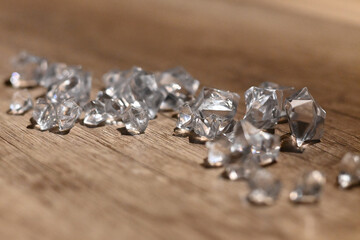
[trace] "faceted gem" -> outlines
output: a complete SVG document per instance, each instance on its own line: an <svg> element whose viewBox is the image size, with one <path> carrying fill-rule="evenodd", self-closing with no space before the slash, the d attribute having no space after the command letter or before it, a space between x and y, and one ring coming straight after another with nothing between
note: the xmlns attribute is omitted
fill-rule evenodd
<svg viewBox="0 0 360 240"><path fill-rule="evenodd" d="M219 130L221 122L218 119L216 115L210 115L205 118L197 117L195 117L194 129L193 129L196 134L202 137L206 137L208 139L213 139L220 134L220 130Z"/></svg>
<svg viewBox="0 0 360 240"><path fill-rule="evenodd" d="M326 117L326 113L315 101L308 91L306 87L300 91L296 93L292 96L286 100L286 109L288 120L293 137L296 139L296 142L299 147L306 141L313 140L320 140L323 134L324 122Z"/></svg>
<svg viewBox="0 0 360 240"><path fill-rule="evenodd" d="M325 176L319 171L315 170L314 171L306 172L298 181L294 189L290 194L289 197L292 202L299 203L314 203L318 201L323 188L326 182Z"/></svg>
<svg viewBox="0 0 360 240"><path fill-rule="evenodd" d="M259 169L251 176L248 182L249 184L250 192L247 197L248 201L256 205L270 205L274 204L279 194L281 187L280 181L274 178L271 173L264 169Z"/></svg>
<svg viewBox="0 0 360 240"><path fill-rule="evenodd" d="M256 128L249 122L245 120L240 120L235 124L231 137L232 141L231 152L236 153L236 152L241 153L246 152L250 152L251 144L251 136L259 133L261 131L260 130Z"/></svg>
<svg viewBox="0 0 360 240"><path fill-rule="evenodd" d="M36 121L40 128L40 130L48 130L56 126L57 119L56 112L54 105L43 98L39 98L36 102L33 112L33 119Z"/></svg>
<svg viewBox="0 0 360 240"><path fill-rule="evenodd" d="M107 117L104 104L98 100L92 100L84 106L85 117L84 118L84 124L90 126L96 126L106 121Z"/></svg>
<svg viewBox="0 0 360 240"><path fill-rule="evenodd" d="M67 66L66 64L62 63L54 63L50 64L41 80L40 81L40 85L45 87L48 88L52 85L66 79L66 78L70 78L73 75L78 71L81 70L81 66Z"/></svg>
<svg viewBox="0 0 360 240"><path fill-rule="evenodd" d="M246 112L244 119L248 121L258 128L266 129L273 128L277 122L280 115L281 110L279 104L276 93L276 90L271 89L267 89L255 87L251 87L245 92Z"/></svg>
<svg viewBox="0 0 360 240"><path fill-rule="evenodd" d="M12 99L10 106L10 113L15 115L19 115L23 114L29 110L33 107L33 103L32 98L30 94L27 90L19 90L21 91L17 91L13 94Z"/></svg>
<svg viewBox="0 0 360 240"><path fill-rule="evenodd" d="M178 117L176 126L180 129L184 129L189 130L193 128L194 118L193 112L192 112L191 108L188 103L185 103L179 110L179 115Z"/></svg>
<svg viewBox="0 0 360 240"><path fill-rule="evenodd" d="M249 179L252 174L259 169L259 165L258 162L253 159L251 153L246 155L238 158L232 159L229 163L225 165L225 169L224 173L227 178L232 181L244 179Z"/></svg>
<svg viewBox="0 0 360 240"><path fill-rule="evenodd" d="M144 132L147 127L149 119L147 107L145 103L139 101L135 101L135 102L129 105L126 109L122 117L123 122L128 132L133 135L136 135Z"/></svg>
<svg viewBox="0 0 360 240"><path fill-rule="evenodd" d="M256 160L261 166L265 166L274 163L279 154L280 148L280 137L278 136L261 131L256 134L254 134L250 136L251 148L251 152L253 156L254 160Z"/></svg>
<svg viewBox="0 0 360 240"><path fill-rule="evenodd" d="M13 59L14 72L11 74L10 81L13 87L17 88L22 87L32 87L37 85L42 78L47 68L48 64L46 59L39 57L31 55L25 52L21 52L20 54Z"/></svg>
<svg viewBox="0 0 360 240"><path fill-rule="evenodd" d="M121 119L121 117L125 110L125 106L121 99L111 99L105 102L105 111L107 115L107 120L113 121L117 121Z"/></svg>
<svg viewBox="0 0 360 240"><path fill-rule="evenodd" d="M60 103L57 107L57 119L60 132L61 131L66 131L71 129L75 124L81 113L81 108L77 104L74 99L67 99Z"/></svg>
<svg viewBox="0 0 360 240"><path fill-rule="evenodd" d="M213 141L210 141L206 142L206 146L208 149L208 156L205 162L206 165L212 167L219 167L221 166L230 159L231 151L230 153L231 144L227 138L223 136L218 138Z"/></svg>
<svg viewBox="0 0 360 240"><path fill-rule="evenodd" d="M346 189L344 188L349 188L356 185L360 185L360 153L350 153L350 152L345 154L341 161L340 166L340 171L338 177L338 183L341 188Z"/></svg>

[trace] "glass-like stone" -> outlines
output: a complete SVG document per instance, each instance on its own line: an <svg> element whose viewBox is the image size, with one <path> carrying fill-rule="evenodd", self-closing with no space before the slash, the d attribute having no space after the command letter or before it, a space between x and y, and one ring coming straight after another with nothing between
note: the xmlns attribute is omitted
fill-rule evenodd
<svg viewBox="0 0 360 240"><path fill-rule="evenodd" d="M239 153L250 152L251 144L251 136L259 133L260 131L258 128L254 127L251 123L246 120L240 120L235 124L231 137L233 143L231 147L231 151L234 153L238 152Z"/></svg>
<svg viewBox="0 0 360 240"><path fill-rule="evenodd" d="M49 88L50 86L68 78L69 78L76 73L76 72L81 70L81 66L68 66L64 63L54 63L50 64L41 80L40 81L40 85L44 87Z"/></svg>
<svg viewBox="0 0 360 240"><path fill-rule="evenodd" d="M281 188L281 184L279 180L275 179L271 173L264 169L259 169L251 176L248 182L249 184L250 192L247 197L248 201L256 205L270 205L274 204L279 194Z"/></svg>
<svg viewBox="0 0 360 240"><path fill-rule="evenodd" d="M233 181L237 180L241 180L243 179L248 180L252 174L253 174L259 169L259 165L257 161L252 158L252 154L247 154L244 156L233 159L227 164L225 165L225 169L224 174L228 179Z"/></svg>
<svg viewBox="0 0 360 240"><path fill-rule="evenodd" d="M121 99L111 99L105 102L105 109L107 116L107 120L113 121L117 121L120 120L122 115L125 111L125 106Z"/></svg>
<svg viewBox="0 0 360 240"><path fill-rule="evenodd" d="M81 113L81 107L76 103L74 99L67 99L60 103L56 108L57 112L57 116L58 126L60 131L66 131L71 129L75 124Z"/></svg>
<svg viewBox="0 0 360 240"><path fill-rule="evenodd" d="M208 156L206 160L205 158L205 164L210 167L219 167L223 166L224 163L230 160L231 154L230 147L231 149L231 143L226 137L222 136L212 141L210 141L206 142L206 146L208 149Z"/></svg>
<svg viewBox="0 0 360 240"><path fill-rule="evenodd" d="M323 188L326 182L326 178L325 177L320 171L314 170L315 171L306 172L298 181L293 191L290 192L289 197L292 202L297 203L314 203L318 201L320 197Z"/></svg>
<svg viewBox="0 0 360 240"><path fill-rule="evenodd" d="M10 110L9 113L16 115L20 115L25 113L33 107L33 103L32 98L30 94L27 90L19 90L21 91L17 91L13 94L10 106Z"/></svg>
<svg viewBox="0 0 360 240"><path fill-rule="evenodd" d="M135 101L135 102L129 105L126 109L122 117L122 120L127 130L130 134L135 135L143 133L147 127L149 119L147 107L145 103L139 101Z"/></svg>
<svg viewBox="0 0 360 240"><path fill-rule="evenodd" d="M318 105L308 91L306 87L296 93L286 100L286 110L289 123L291 131L291 133L296 140L297 146L300 147L305 141L314 140L318 140L322 137L323 133L324 124L326 116L326 112Z"/></svg>
<svg viewBox="0 0 360 240"><path fill-rule="evenodd" d="M194 132L201 137L204 137L210 140L213 139L221 133L219 129L221 124L221 120L218 119L216 115L211 115L204 118L199 117L195 117L194 126Z"/></svg>
<svg viewBox="0 0 360 240"><path fill-rule="evenodd" d="M12 86L16 88L23 87L32 87L38 85L44 74L47 69L48 65L47 60L43 58L31 55L25 52L21 52L20 54L13 59L12 64L13 62L14 71L11 75L10 80Z"/></svg>
<svg viewBox="0 0 360 240"><path fill-rule="evenodd" d="M177 125L176 123L177 128L182 129L188 130L193 129L194 120L194 116L192 111L191 108L188 103L185 103L179 110L179 115L177 121Z"/></svg>
<svg viewBox="0 0 360 240"><path fill-rule="evenodd" d="M276 135L271 134L261 131L259 132L250 136L251 148L251 152L253 156L254 160L256 160L261 166L265 166L273 163L276 162L276 158L278 157L280 149L280 137Z"/></svg>
<svg viewBox="0 0 360 240"><path fill-rule="evenodd" d="M46 99L42 98L38 98L36 102L33 112L33 118L37 123L41 131L42 130L48 130L56 126L57 121L56 110L53 104L49 102Z"/></svg>
<svg viewBox="0 0 360 240"><path fill-rule="evenodd" d="M85 114L84 121L83 121L85 125L92 126L97 126L101 124L107 120L107 115L105 109L105 105L101 102L98 100L92 100L84 106L84 110Z"/></svg>
<svg viewBox="0 0 360 240"><path fill-rule="evenodd" d="M360 185L360 153L353 153L349 152L344 155L344 156L341 161L340 166L340 171L338 177L338 183L340 187L344 189L349 188L356 185Z"/></svg>
<svg viewBox="0 0 360 240"><path fill-rule="evenodd" d="M108 95L119 99L123 98L125 99L126 98L128 93L130 92L129 83L131 77L138 72L142 71L143 70L139 67L135 66L129 70L122 71L122 70L115 69L108 72L103 75L103 81L106 87L105 92Z"/></svg>

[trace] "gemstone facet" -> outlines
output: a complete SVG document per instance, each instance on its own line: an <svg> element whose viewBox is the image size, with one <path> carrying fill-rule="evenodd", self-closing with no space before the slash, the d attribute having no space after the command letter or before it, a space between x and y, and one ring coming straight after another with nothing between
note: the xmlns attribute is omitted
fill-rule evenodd
<svg viewBox="0 0 360 240"><path fill-rule="evenodd" d="M90 126L97 126L101 124L106 121L107 117L104 104L98 100L92 100L84 106L85 117L84 118L84 124Z"/></svg>
<svg viewBox="0 0 360 240"><path fill-rule="evenodd" d="M49 102L46 99L42 98L38 98L36 102L33 112L33 119L36 121L40 128L40 130L48 130L56 126L57 121L56 110L53 104Z"/></svg>
<svg viewBox="0 0 360 240"><path fill-rule="evenodd" d="M17 91L13 94L10 106L10 113L16 115L20 115L25 113L33 107L33 103L32 98L30 94L27 90L19 90L21 91Z"/></svg>
<svg viewBox="0 0 360 240"><path fill-rule="evenodd" d="M218 138L213 141L210 141L206 142L206 146L208 149L208 156L206 160L205 158L205 164L210 167L219 167L223 166L226 162L230 160L230 156L231 154L230 150L231 148L231 144L227 138L223 136Z"/></svg>
<svg viewBox="0 0 360 240"><path fill-rule="evenodd" d="M135 135L143 133L147 127L149 119L147 107L145 103L139 101L135 101L127 107L122 117L122 120L127 130L131 135Z"/></svg>
<svg viewBox="0 0 360 240"><path fill-rule="evenodd" d="M57 111L57 119L60 132L61 131L66 131L71 129L75 124L81 113L81 108L77 104L74 99L67 99L62 102L56 107Z"/></svg>
<svg viewBox="0 0 360 240"><path fill-rule="evenodd" d="M341 161L340 166L340 171L338 177L338 183L340 187L344 189L349 188L356 185L360 185L360 153L353 153L349 152L344 155L344 156Z"/></svg>

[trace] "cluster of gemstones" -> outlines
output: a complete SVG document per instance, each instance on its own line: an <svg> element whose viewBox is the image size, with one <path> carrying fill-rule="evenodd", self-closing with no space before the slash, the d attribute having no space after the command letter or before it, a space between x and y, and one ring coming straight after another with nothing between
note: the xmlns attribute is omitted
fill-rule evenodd
<svg viewBox="0 0 360 240"><path fill-rule="evenodd" d="M323 134L326 113L316 102L306 87L298 91L293 87L280 86L276 83L266 82L257 87L253 86L245 92L246 113L242 120L235 120L240 97L237 93L204 87L195 98L200 82L192 77L184 68L178 67L162 72L148 72L139 67L124 71L112 70L103 75L104 90L99 92L95 100L90 100L92 76L80 66L72 66L62 63L51 63L46 59L22 52L14 60L14 71L9 79L14 88L27 88L42 85L48 92L34 103L30 94L26 89L15 92L11 101L9 114L23 114L33 108L32 118L41 131L55 129L60 132L69 131L82 116L84 125L91 127L122 122L128 132L133 135L144 133L150 120L155 119L159 110L172 110L179 114L173 135L194 137L206 145L209 154L204 163L209 167L224 167L224 176L231 180L245 179L249 183L250 191L247 198L251 203L262 205L272 205L277 198L281 188L281 182L262 167L275 163L280 151L280 137L274 134L274 125L284 122L288 122L294 146L301 148L309 142L319 141ZM318 169L305 173L298 181L294 189L289 195L290 200L296 203L310 203L317 202L325 182L325 177ZM342 160L338 181L340 188L347 188L360 184L360 154L347 153Z"/></svg>

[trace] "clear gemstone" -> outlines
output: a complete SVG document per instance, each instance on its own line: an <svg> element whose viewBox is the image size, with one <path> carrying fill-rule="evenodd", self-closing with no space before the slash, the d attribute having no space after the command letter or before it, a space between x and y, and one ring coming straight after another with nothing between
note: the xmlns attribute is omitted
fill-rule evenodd
<svg viewBox="0 0 360 240"><path fill-rule="evenodd" d="M76 72L81 70L81 66L68 66L64 63L54 63L50 64L41 80L40 81L40 85L44 86L44 87L48 88L52 85L57 83L68 78L69 78L76 73Z"/></svg>
<svg viewBox="0 0 360 240"><path fill-rule="evenodd" d="M280 137L278 136L261 131L257 133L250 136L251 148L251 152L253 156L253 157L261 166L265 166L273 163L276 162L276 158L278 157L280 149Z"/></svg>
<svg viewBox="0 0 360 240"><path fill-rule="evenodd" d="M125 106L121 99L111 99L105 102L105 109L107 116L108 119L107 120L113 121L117 121L121 119L121 117L125 110Z"/></svg>
<svg viewBox="0 0 360 240"><path fill-rule="evenodd" d="M250 192L247 197L250 202L256 205L270 205L274 204L279 194L281 188L281 184L279 180L275 179L271 173L264 169L259 169L251 176L248 182L249 184Z"/></svg>
<svg viewBox="0 0 360 240"><path fill-rule="evenodd" d="M341 188L349 188L356 185L360 185L360 153L350 153L350 152L345 154L341 161L340 166L340 171L338 177L338 183Z"/></svg>
<svg viewBox="0 0 360 240"><path fill-rule="evenodd" d="M324 122L326 117L326 113L315 101L308 91L306 87L300 91L290 97L286 101L286 110L289 123L292 135L295 137L297 145L300 147L305 141L314 140L320 140L323 134Z"/></svg>
<svg viewBox="0 0 360 240"><path fill-rule="evenodd" d="M84 118L84 124L90 126L96 126L106 121L107 117L107 115L105 109L105 105L101 102L98 100L92 100L84 106L85 117Z"/></svg>
<svg viewBox="0 0 360 240"><path fill-rule="evenodd" d="M57 119L60 132L61 131L66 131L71 129L75 124L81 113L81 108L77 104L74 99L67 99L62 102L56 107L57 113Z"/></svg>
<svg viewBox="0 0 360 240"><path fill-rule="evenodd" d="M30 94L27 90L19 90L21 91L17 91L13 94L12 99L10 106L10 113L15 115L19 115L23 114L29 110L33 107L33 103L32 98Z"/></svg>
<svg viewBox="0 0 360 240"><path fill-rule="evenodd" d="M256 128L249 122L245 120L240 120L235 124L231 138L233 143L231 147L231 151L235 153L237 152L241 153L246 152L250 152L251 144L251 136L260 132L260 130Z"/></svg>
<svg viewBox="0 0 360 240"><path fill-rule="evenodd" d="M194 118L193 112L192 112L191 108L188 103L186 103L179 109L179 113L176 126L180 129L184 129L189 130L193 128Z"/></svg>
<svg viewBox="0 0 360 240"><path fill-rule="evenodd" d="M220 134L220 130L219 130L221 122L217 117L216 115L211 115L204 118L199 117L195 117L194 126L194 131L198 136L207 138L208 139L213 139Z"/></svg>
<svg viewBox="0 0 360 240"><path fill-rule="evenodd" d="M42 98L38 98L36 102L33 112L33 119L36 121L40 128L40 130L48 130L56 126L57 118L56 114L56 110L53 104L49 102L46 99Z"/></svg>
<svg viewBox="0 0 360 240"><path fill-rule="evenodd" d="M226 164L224 173L227 178L233 181L238 180L245 179L249 179L252 174L259 169L259 165L258 162L253 159L251 154L246 154L248 155L243 156L233 159L227 164Z"/></svg>
<svg viewBox="0 0 360 240"><path fill-rule="evenodd" d="M325 177L320 171L314 170L315 171L306 172L298 181L293 191L290 192L289 197L292 202L299 203L313 203L318 201L323 188L326 182L326 178Z"/></svg>
<svg viewBox="0 0 360 240"><path fill-rule="evenodd" d="M223 136L222 136L212 141L210 141L206 143L206 147L208 148L208 156L205 162L206 165L212 167L218 167L222 166L226 162L230 160L231 154L230 147L231 149L231 144L227 138Z"/></svg>
<svg viewBox="0 0 360 240"><path fill-rule="evenodd" d="M32 87L37 85L42 78L47 68L48 64L46 59L39 57L31 55L25 52L21 52L20 54L13 59L14 72L11 74L10 81L13 87L17 88L22 87Z"/></svg>
<svg viewBox="0 0 360 240"><path fill-rule="evenodd" d="M147 107L145 103L139 101L135 101L135 102L129 105L126 109L122 117L122 119L128 132L133 135L136 135L144 132L147 127L148 123L149 120Z"/></svg>

